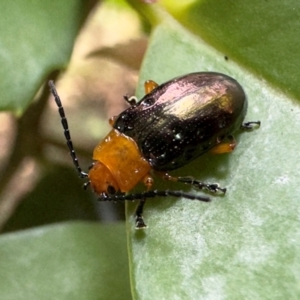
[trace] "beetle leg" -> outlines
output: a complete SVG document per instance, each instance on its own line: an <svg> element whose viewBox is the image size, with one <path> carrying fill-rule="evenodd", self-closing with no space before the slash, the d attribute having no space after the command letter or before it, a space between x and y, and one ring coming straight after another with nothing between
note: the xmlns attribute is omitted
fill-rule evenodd
<svg viewBox="0 0 300 300"><path fill-rule="evenodd" d="M115 123L116 119L117 121L118 116L113 116L109 118L109 124L113 127Z"/></svg>
<svg viewBox="0 0 300 300"><path fill-rule="evenodd" d="M230 140L227 142L222 142L218 144L208 151L211 152L209 153L216 154L229 153L233 151L234 150L236 146L236 142L233 136L231 135L227 137Z"/></svg>
<svg viewBox="0 0 300 300"><path fill-rule="evenodd" d="M154 90L155 88L159 86L157 83L151 80L147 80L146 82L145 80L144 86L145 90L145 94L148 94Z"/></svg>
<svg viewBox="0 0 300 300"><path fill-rule="evenodd" d="M259 128L261 124L261 122L259 121L253 121L249 122L246 122L241 125L241 129L247 130L251 130L255 127L257 126Z"/></svg>
<svg viewBox="0 0 300 300"><path fill-rule="evenodd" d="M147 191L149 191L152 187L154 183L154 181L151 175L147 174L145 177L144 175L143 182L146 186L147 187Z"/></svg>
<svg viewBox="0 0 300 300"><path fill-rule="evenodd" d="M220 192L224 194L226 193L226 188L221 188L218 183L206 183L196 180L192 177L178 177L177 180L179 182L192 185L194 187L199 189L203 189L208 191L212 193L215 193Z"/></svg>
<svg viewBox="0 0 300 300"><path fill-rule="evenodd" d="M152 190L141 193L132 194L118 193L111 195L103 194L99 196L98 201L116 201L114 202L123 201L144 200L149 198L162 197L167 197L169 196L179 198L185 198L191 200L196 200L204 202L209 202L211 201L209 197L201 195L196 195L188 193L178 190L161 190L163 191L155 190Z"/></svg>
<svg viewBox="0 0 300 300"><path fill-rule="evenodd" d="M135 212L136 217L135 218L135 229L143 229L147 227L147 226L144 221L143 214L143 209L147 198L159 196L164 197L172 196L175 197L182 197L191 200L197 200L207 202L211 200L207 197L203 196L199 196L186 193L184 193L181 191L169 191L171 190L159 191L155 190L153 191L148 191L144 193L140 194L136 194L136 195L132 194L131 197L142 197L142 199L139 203Z"/></svg>
<svg viewBox="0 0 300 300"><path fill-rule="evenodd" d="M138 100L135 96L133 96L129 97L128 95L124 95L123 97L126 102L131 106L135 106L137 104Z"/></svg>
<svg viewBox="0 0 300 300"><path fill-rule="evenodd" d="M157 173L162 175L163 179L170 181L175 181L180 182L186 184L192 185L194 187L198 189L203 189L208 191L212 193L215 193L220 192L224 194L226 193L226 188L222 188L216 183L206 183L196 180L192 177L174 177L168 174L169 173L163 173L165 174Z"/></svg>
<svg viewBox="0 0 300 300"><path fill-rule="evenodd" d="M146 201L146 197L143 197L139 202L138 206L137 206L135 214L136 216L136 229L142 229L147 227L147 226L144 222L142 214L143 214L143 209ZM151 175L147 174L143 179L143 181L147 188L147 192L150 190L153 185L154 181Z"/></svg>
<svg viewBox="0 0 300 300"><path fill-rule="evenodd" d="M148 226L144 223L143 214L143 209L146 201L146 197L144 195L143 197L139 202L135 212L136 217L135 220L136 224L135 222L136 229L142 229L147 227Z"/></svg>
<svg viewBox="0 0 300 300"><path fill-rule="evenodd" d="M86 190L87 190L87 189L91 182L89 181L85 182L83 185L83 189Z"/></svg>
<svg viewBox="0 0 300 300"><path fill-rule="evenodd" d="M144 222L142 215L143 213L143 209L146 199L150 198L161 197L170 197L168 196L179 198L185 198L191 200L196 200L205 202L209 202L211 201L209 197L201 195L197 195L181 192L183 191L169 190L165 190L161 191L155 190L151 190L142 193L130 194L121 193L112 195L102 194L98 199L98 201L116 201L114 202L123 201L127 201L140 200L136 210L136 229L142 229L148 227Z"/></svg>

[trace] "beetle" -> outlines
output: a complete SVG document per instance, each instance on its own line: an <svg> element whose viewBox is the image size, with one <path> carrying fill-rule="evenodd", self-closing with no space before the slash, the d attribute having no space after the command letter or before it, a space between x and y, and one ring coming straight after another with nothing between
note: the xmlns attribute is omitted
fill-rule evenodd
<svg viewBox="0 0 300 300"><path fill-rule="evenodd" d="M208 151L218 154L232 152L236 145L232 133L239 129L249 130L260 126L260 121L249 122L243 123L247 109L247 99L242 87L236 80L224 74L212 72L197 72L178 77L159 85L151 80L145 81L145 96L139 101L134 97L123 96L129 107L117 116L111 117L109 121L113 130L94 148L93 157L94 162L87 173L83 172L80 166L73 146L65 113L59 96L54 85L53 81L49 81L50 90L57 104L68 147L74 164L81 178L88 178L88 182L84 184L85 189L89 184L101 201L114 201L139 200L136 212L136 229L146 228L143 218L143 209L146 199L158 196L168 196L179 197L206 202L210 201L210 197L171 190L160 191L152 190L153 182L153 173L166 180L180 182L214 193L218 192L225 193L227 188L222 188L216 183L204 183L189 177L173 177L168 172L180 168ZM142 193L128 194L140 181L146 185L146 191Z"/></svg>

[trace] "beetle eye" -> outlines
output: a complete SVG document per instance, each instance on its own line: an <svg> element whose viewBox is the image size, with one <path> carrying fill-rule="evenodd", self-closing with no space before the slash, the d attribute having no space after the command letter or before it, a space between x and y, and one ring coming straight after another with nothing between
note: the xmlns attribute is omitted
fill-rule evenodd
<svg viewBox="0 0 300 300"><path fill-rule="evenodd" d="M107 189L107 193L111 195L114 195L116 193L116 189L111 185L108 185Z"/></svg>

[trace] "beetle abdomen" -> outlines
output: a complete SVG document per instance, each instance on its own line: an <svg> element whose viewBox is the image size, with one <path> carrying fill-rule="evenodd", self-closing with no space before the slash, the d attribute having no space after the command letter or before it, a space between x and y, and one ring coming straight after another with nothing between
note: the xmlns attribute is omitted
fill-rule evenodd
<svg viewBox="0 0 300 300"><path fill-rule="evenodd" d="M135 140L143 156L155 170L168 171L181 167L215 146L241 125L247 110L247 102L244 91L237 81L223 74L206 72L192 73L169 81L159 86L151 92L143 97L137 105L129 108L119 115L113 127Z"/></svg>

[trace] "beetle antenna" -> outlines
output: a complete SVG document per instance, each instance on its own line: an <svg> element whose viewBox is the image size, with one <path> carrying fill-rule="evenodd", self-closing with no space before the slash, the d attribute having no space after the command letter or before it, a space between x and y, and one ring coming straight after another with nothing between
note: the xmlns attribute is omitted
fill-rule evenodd
<svg viewBox="0 0 300 300"><path fill-rule="evenodd" d="M61 119L61 123L64 130L64 133L67 145L70 151L70 154L75 167L78 172L80 177L83 178L89 177L87 173L83 172L79 164L78 157L77 159L76 153L73 146L67 120L65 114L61 101L56 89L53 81L49 81L49 83L50 91L54 97L56 103L58 107L58 111L60 115Z"/></svg>
<svg viewBox="0 0 300 300"><path fill-rule="evenodd" d="M98 201L126 201L141 200L145 200L148 198L161 197L165 197L170 196L178 198L180 197L185 198L191 200L197 200L205 202L209 202L211 201L209 197L196 195L191 194L180 191L172 190L165 190L161 191L155 190L151 190L142 193L124 194L106 195L99 198L98 197Z"/></svg>

